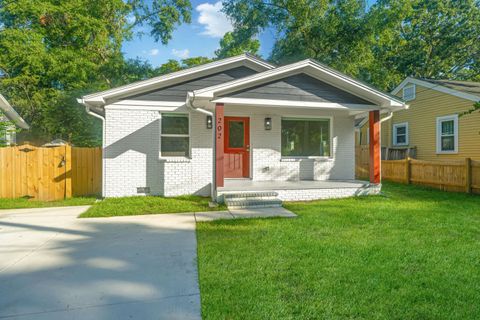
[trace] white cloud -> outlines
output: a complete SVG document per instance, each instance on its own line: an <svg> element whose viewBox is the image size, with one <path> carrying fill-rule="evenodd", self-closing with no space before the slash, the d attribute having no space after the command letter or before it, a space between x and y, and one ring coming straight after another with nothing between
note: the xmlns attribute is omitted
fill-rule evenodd
<svg viewBox="0 0 480 320"><path fill-rule="evenodd" d="M159 53L160 52L159 49L155 48L150 50L149 49L148 54L151 56L157 56Z"/></svg>
<svg viewBox="0 0 480 320"><path fill-rule="evenodd" d="M214 4L207 3L203 3L197 6L196 9L199 13L198 23L204 26L204 30L201 34L216 38L221 38L225 33L233 30L233 26L227 16L221 11L222 5L221 1L219 1Z"/></svg>
<svg viewBox="0 0 480 320"><path fill-rule="evenodd" d="M176 49L172 49L171 53L175 56L181 59L185 59L189 58L190 54L190 53L189 49L178 50Z"/></svg>

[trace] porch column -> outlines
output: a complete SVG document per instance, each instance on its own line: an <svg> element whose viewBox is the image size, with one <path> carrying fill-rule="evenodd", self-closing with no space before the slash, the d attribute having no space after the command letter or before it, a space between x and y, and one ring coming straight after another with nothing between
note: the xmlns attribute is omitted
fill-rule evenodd
<svg viewBox="0 0 480 320"><path fill-rule="evenodd" d="M381 156L380 133L380 113L377 109L377 111L369 111L369 136L370 146L369 144L370 157L369 161L370 165L370 182L372 183L379 184L381 181Z"/></svg>
<svg viewBox="0 0 480 320"><path fill-rule="evenodd" d="M215 152L216 156L215 169L215 177L216 187L224 187L224 105L218 102L215 107Z"/></svg>

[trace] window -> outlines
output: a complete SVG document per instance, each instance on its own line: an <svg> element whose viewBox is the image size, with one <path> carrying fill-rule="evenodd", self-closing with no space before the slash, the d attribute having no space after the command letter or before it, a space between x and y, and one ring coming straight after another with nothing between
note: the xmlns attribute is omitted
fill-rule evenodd
<svg viewBox="0 0 480 320"><path fill-rule="evenodd" d="M328 157L331 155L330 150L330 119L323 119L283 118L281 128L281 152L282 156L291 157L313 157L317 156Z"/></svg>
<svg viewBox="0 0 480 320"><path fill-rule="evenodd" d="M229 121L228 127L229 129L229 142L228 147L231 148L243 148L245 144L244 137L245 136L244 129L244 121Z"/></svg>
<svg viewBox="0 0 480 320"><path fill-rule="evenodd" d="M416 96L416 87L413 83L412 85L405 86L403 89L403 100L406 101L414 100Z"/></svg>
<svg viewBox="0 0 480 320"><path fill-rule="evenodd" d="M458 115L450 115L452 116L438 117L437 120L437 153L458 153Z"/></svg>
<svg viewBox="0 0 480 320"><path fill-rule="evenodd" d="M188 157L189 155L189 118L188 114L161 113L161 156Z"/></svg>
<svg viewBox="0 0 480 320"><path fill-rule="evenodd" d="M370 143L370 131L369 126L366 130L366 145L369 145Z"/></svg>
<svg viewBox="0 0 480 320"><path fill-rule="evenodd" d="M408 145L409 143L408 123L403 123L393 124L393 144L398 146L403 145Z"/></svg>

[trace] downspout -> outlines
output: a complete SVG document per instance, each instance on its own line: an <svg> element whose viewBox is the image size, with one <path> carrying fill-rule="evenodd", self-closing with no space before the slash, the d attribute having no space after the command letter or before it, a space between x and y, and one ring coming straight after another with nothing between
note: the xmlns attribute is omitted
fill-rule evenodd
<svg viewBox="0 0 480 320"><path fill-rule="evenodd" d="M215 142L216 144L215 135L215 128L213 128L212 131L212 157L213 155L212 163L212 174L211 193L211 197L214 202L216 200L215 185L215 161L213 159L216 159L215 150ZM193 105L194 99L195 101L195 96L194 92L188 92L187 95L186 104L187 108L188 108L196 112L198 112L212 117L212 121L214 122L214 118L215 118L213 113L207 110L199 108L195 108Z"/></svg>
<svg viewBox="0 0 480 320"><path fill-rule="evenodd" d="M394 112L390 111L387 116L380 120L380 123L382 123L389 120L393 117L393 113Z"/></svg>
<svg viewBox="0 0 480 320"><path fill-rule="evenodd" d="M106 141L106 131L105 133L106 125L105 121L106 123L105 117L91 111L89 106L88 105L84 100L85 99L77 99L77 102L85 106L86 113L101 120L102 122L102 198L106 197L105 196L105 188L106 184L105 180L106 176L105 167L105 160L104 149Z"/></svg>

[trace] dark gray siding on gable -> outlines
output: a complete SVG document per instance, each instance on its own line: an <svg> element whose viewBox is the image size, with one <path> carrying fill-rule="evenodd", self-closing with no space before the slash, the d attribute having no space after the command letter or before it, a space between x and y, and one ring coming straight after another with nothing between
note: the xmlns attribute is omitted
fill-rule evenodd
<svg viewBox="0 0 480 320"><path fill-rule="evenodd" d="M257 73L256 71L246 67L238 67L226 71L181 83L157 90L123 98L123 100L135 100L158 101L186 101L187 92L212 86L248 76Z"/></svg>
<svg viewBox="0 0 480 320"><path fill-rule="evenodd" d="M317 102L348 103L357 104L373 104L365 100L335 87L324 82L304 74L292 76L276 81L224 95L229 97L238 98L266 99L296 101Z"/></svg>

